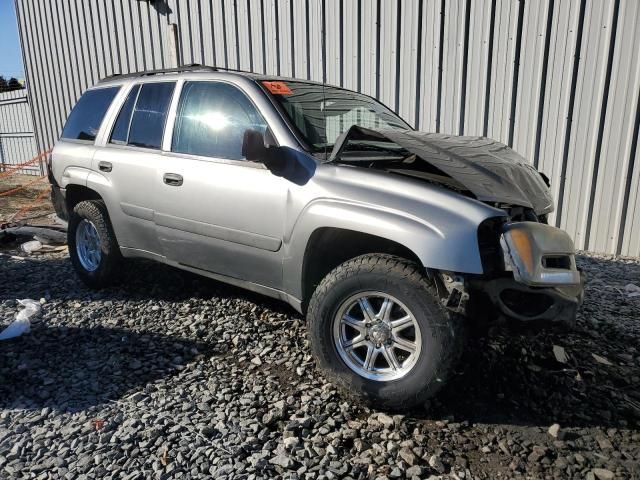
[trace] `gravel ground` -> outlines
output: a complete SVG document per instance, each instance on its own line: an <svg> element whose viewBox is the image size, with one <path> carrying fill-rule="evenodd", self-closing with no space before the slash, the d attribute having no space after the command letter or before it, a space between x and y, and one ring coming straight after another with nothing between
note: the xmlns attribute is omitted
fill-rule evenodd
<svg viewBox="0 0 640 480"><path fill-rule="evenodd" d="M519 332L499 327L471 340L455 378L426 408L397 415L363 408L344 400L320 375L311 359L302 318L283 304L160 265L136 262L125 274L126 287L94 292L85 288L75 276L65 254L18 259L0 255L0 322L8 323L17 310L15 297L41 299L43 315L26 336L0 343L0 478L233 478L428 478L433 475L445 478L640 478L640 297L629 298L620 290L628 283L640 284L640 261L581 255L579 262L589 276L587 295L575 332ZM560 363L554 358L553 345L565 347L568 363Z"/></svg>

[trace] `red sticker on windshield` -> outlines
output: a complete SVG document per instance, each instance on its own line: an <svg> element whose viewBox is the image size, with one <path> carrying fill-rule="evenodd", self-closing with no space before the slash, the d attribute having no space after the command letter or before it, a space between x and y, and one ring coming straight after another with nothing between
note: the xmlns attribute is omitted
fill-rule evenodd
<svg viewBox="0 0 640 480"><path fill-rule="evenodd" d="M294 93L285 82L281 81L263 81L262 83L267 89L271 94L278 95L290 95Z"/></svg>

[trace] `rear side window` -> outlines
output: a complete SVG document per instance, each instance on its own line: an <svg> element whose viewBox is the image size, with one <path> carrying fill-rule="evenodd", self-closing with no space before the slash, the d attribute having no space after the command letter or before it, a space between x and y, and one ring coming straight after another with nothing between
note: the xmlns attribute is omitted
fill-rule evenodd
<svg viewBox="0 0 640 480"><path fill-rule="evenodd" d="M140 85L136 85L131 90L124 104L121 109L113 129L110 140L112 143L123 144L127 144L129 133L129 128L131 120L131 116L137 99L138 93L140 89Z"/></svg>
<svg viewBox="0 0 640 480"><path fill-rule="evenodd" d="M137 97L137 101L134 107L129 129L128 144L142 147L158 149L161 147L163 132L170 103L175 84L174 82L160 82L154 83L143 84Z"/></svg>
<svg viewBox="0 0 640 480"><path fill-rule="evenodd" d="M267 124L254 105L241 90L231 85L220 82L185 82L177 112L171 151L196 155L238 160L243 159L242 151L243 135L248 128L265 132Z"/></svg>
<svg viewBox="0 0 640 480"><path fill-rule="evenodd" d="M69 116L62 132L61 138L79 140L94 141L107 110L121 87L117 86L90 90L86 91L78 101Z"/></svg>

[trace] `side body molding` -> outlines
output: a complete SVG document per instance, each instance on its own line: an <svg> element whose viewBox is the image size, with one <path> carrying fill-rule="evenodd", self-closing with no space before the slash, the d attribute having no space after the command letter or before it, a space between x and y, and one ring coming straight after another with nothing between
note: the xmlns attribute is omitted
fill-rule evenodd
<svg viewBox="0 0 640 480"><path fill-rule="evenodd" d="M285 239L285 256L283 260L283 273L284 291L289 292L298 299L302 299L302 267L307 244L313 232L320 228L332 227L374 235L399 243L410 249L419 258L423 265L431 268L478 274L483 272L477 237L477 229L479 222L462 214L453 216L448 211L446 223L434 224L405 212L338 200L320 199L309 204L301 213L292 229L290 236ZM439 218L440 214L433 215Z"/></svg>

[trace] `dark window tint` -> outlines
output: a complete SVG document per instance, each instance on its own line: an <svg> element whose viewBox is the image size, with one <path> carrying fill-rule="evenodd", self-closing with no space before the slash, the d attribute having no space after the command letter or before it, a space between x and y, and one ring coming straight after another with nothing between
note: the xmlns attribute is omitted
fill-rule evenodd
<svg viewBox="0 0 640 480"><path fill-rule="evenodd" d="M111 87L86 91L79 100L69 116L62 132L61 137L67 139L74 139L94 141L107 110L120 87Z"/></svg>
<svg viewBox="0 0 640 480"><path fill-rule="evenodd" d="M138 93L140 89L140 84L133 87L121 109L111 134L110 141L114 143L127 143L131 117Z"/></svg>
<svg viewBox="0 0 640 480"><path fill-rule="evenodd" d="M163 82L144 84L141 88L133 114L129 132L128 144L150 148L161 148L162 137L168 110L174 86L173 82Z"/></svg>
<svg viewBox="0 0 640 480"><path fill-rule="evenodd" d="M247 129L254 129L263 132L266 128L266 123L253 104L241 90L228 84L215 82L186 82L183 88L177 115L172 144L172 150L176 152L230 159L244 159L241 152L244 133Z"/></svg>

